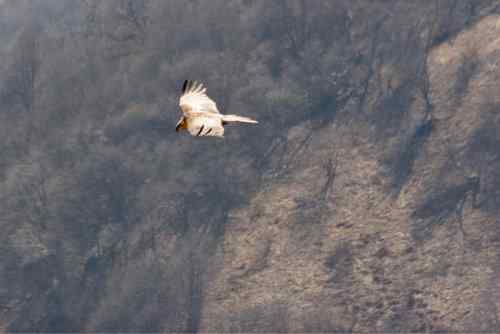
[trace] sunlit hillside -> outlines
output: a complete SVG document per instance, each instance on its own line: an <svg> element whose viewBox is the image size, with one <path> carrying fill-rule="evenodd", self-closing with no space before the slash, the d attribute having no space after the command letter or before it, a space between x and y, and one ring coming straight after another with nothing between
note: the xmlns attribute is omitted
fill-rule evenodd
<svg viewBox="0 0 500 334"><path fill-rule="evenodd" d="M500 82L500 0L232 0L0 0L0 281L0 331L5 332L427 332L500 332ZM224 139L192 136L175 131L182 85L185 79L201 80L223 113L243 115L260 121L256 126L227 125Z"/></svg>

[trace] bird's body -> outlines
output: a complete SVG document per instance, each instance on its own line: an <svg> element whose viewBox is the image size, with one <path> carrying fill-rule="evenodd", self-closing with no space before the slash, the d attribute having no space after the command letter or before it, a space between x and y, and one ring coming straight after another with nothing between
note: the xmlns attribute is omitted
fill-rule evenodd
<svg viewBox="0 0 500 334"><path fill-rule="evenodd" d="M182 95L179 102L183 115L177 124L176 131L183 129L187 130L192 136L211 136L224 137L224 125L231 122L254 123L258 123L255 120L245 117L234 115L222 115L217 108L216 103L205 94L206 90L201 83L186 80L183 86Z"/></svg>
<svg viewBox="0 0 500 334"><path fill-rule="evenodd" d="M187 129L190 134L194 136L218 136L222 137L224 133L224 128L221 119L216 117L198 116L193 117L187 117L186 120L187 125Z"/></svg>

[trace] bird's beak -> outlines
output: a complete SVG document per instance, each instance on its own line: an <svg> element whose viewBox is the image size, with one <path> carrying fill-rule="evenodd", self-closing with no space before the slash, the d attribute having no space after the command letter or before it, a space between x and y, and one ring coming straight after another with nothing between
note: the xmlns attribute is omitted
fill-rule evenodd
<svg viewBox="0 0 500 334"><path fill-rule="evenodd" d="M181 129L182 129L186 128L185 123L185 119L183 116L178 122L176 126L176 127L175 131L177 132Z"/></svg>

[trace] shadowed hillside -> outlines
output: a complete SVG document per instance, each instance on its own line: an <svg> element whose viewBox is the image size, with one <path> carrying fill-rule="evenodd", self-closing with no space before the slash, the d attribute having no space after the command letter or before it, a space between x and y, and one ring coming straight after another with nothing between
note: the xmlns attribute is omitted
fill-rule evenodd
<svg viewBox="0 0 500 334"><path fill-rule="evenodd" d="M396 0L180 1L97 0L75 1L47 0L0 0L0 311L0 330L8 332L329 332L370 331L389 332L500 331L500 227L500 93L500 0ZM223 113L240 114L260 120L257 126L227 126L225 138L197 138L174 132L180 114L178 99L184 79L202 80Z"/></svg>

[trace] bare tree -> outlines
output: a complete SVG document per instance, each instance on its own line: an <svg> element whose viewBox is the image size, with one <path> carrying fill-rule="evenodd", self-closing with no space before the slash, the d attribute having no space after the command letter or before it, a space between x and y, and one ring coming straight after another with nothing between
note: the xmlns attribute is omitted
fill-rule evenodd
<svg viewBox="0 0 500 334"><path fill-rule="evenodd" d="M15 106L17 104L22 106L23 110L30 113L34 111L36 99L37 77L39 73L41 63L40 60L40 34L39 27L35 22L31 22L24 27L17 40L12 57L13 61L8 70L7 79L2 92L3 99L9 101L11 105Z"/></svg>
<svg viewBox="0 0 500 334"><path fill-rule="evenodd" d="M26 221L37 227L43 229L47 228L51 215L50 206L51 195L49 194L48 183L50 179L50 173L45 163L41 159L36 159L16 166L11 171L8 176L6 184L7 188L7 195L6 199L9 209L6 216L10 219Z"/></svg>

